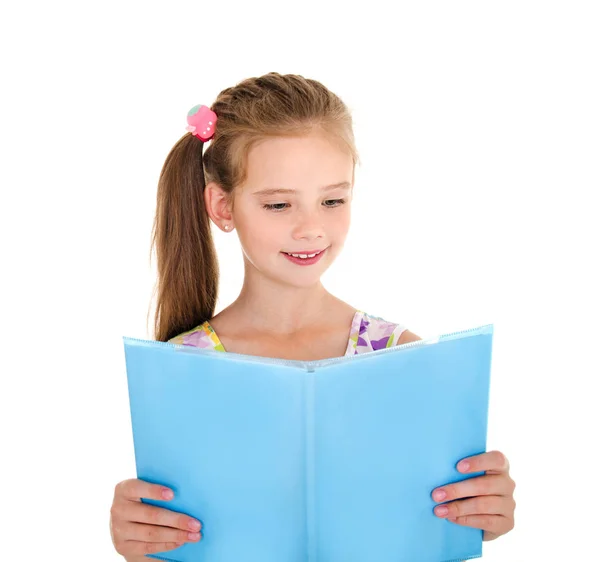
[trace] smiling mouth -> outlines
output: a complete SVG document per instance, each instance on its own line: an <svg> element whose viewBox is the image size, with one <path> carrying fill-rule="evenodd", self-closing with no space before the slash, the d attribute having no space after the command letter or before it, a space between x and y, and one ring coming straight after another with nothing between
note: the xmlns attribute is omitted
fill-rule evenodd
<svg viewBox="0 0 600 562"><path fill-rule="evenodd" d="M284 253L290 256L303 259L312 258L317 256L322 253L325 249L321 250L310 252L295 253L283 252Z"/></svg>

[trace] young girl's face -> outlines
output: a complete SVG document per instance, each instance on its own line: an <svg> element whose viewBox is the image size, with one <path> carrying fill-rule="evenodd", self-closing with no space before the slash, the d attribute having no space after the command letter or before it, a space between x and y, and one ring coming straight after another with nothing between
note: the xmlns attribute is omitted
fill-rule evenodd
<svg viewBox="0 0 600 562"><path fill-rule="evenodd" d="M255 269L270 277L298 286L309 286L316 283L342 249L350 226L350 207L354 175L352 156L317 133L295 138L275 138L262 141L251 149L248 156L247 180L236 189L233 219L246 258ZM321 252L319 259L298 263L290 259L285 253L311 254Z"/></svg>

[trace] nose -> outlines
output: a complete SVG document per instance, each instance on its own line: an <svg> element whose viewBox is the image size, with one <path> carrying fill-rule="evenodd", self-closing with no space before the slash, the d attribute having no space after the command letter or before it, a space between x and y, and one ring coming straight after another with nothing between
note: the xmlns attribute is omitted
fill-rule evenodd
<svg viewBox="0 0 600 562"><path fill-rule="evenodd" d="M323 217L318 213L305 212L298 215L295 222L292 235L294 239L299 240L304 239L309 240L321 238L324 236L324 232Z"/></svg>

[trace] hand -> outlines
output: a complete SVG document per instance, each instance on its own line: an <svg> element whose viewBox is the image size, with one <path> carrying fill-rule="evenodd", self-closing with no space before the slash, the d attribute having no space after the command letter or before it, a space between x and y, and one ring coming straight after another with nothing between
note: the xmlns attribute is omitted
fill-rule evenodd
<svg viewBox="0 0 600 562"><path fill-rule="evenodd" d="M166 501L173 498L173 492L167 488L138 479L129 479L116 484L114 498L111 510L110 527L112 541L118 553L125 557L166 551L175 549L187 542L197 542L201 537L200 530L201 524L189 516L156 506L141 502L141 498Z"/></svg>
<svg viewBox="0 0 600 562"><path fill-rule="evenodd" d="M483 541L490 541L508 532L514 528L514 513L516 505L513 495L515 488L515 483L509 475L509 461L500 451L492 451L464 459L458 463L457 468L462 473L478 472L485 471L485 475L446 485L433 491L432 496L435 502L447 502L434 509L435 514L441 517L446 518L454 523L484 530ZM468 462L468 466L463 468L464 462ZM453 501L461 498L469 498L458 501ZM438 495L441 490L445 495Z"/></svg>

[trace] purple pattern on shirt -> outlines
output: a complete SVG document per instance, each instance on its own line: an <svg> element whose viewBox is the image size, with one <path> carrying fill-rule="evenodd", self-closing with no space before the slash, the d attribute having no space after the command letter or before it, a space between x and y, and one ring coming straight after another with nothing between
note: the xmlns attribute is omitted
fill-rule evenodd
<svg viewBox="0 0 600 562"><path fill-rule="evenodd" d="M391 323L379 318L366 315L362 319L360 325L356 348L354 351L354 355L370 351L375 351L380 349L384 349L390 345L395 345L399 337L400 333L390 341L390 337L398 327L398 324Z"/></svg>
<svg viewBox="0 0 600 562"><path fill-rule="evenodd" d="M213 342L209 339L203 331L198 331L187 334L183 338L183 344L193 346L200 348L213 348L214 346Z"/></svg>

